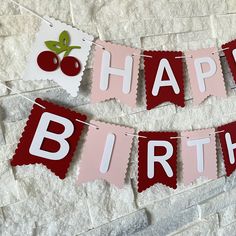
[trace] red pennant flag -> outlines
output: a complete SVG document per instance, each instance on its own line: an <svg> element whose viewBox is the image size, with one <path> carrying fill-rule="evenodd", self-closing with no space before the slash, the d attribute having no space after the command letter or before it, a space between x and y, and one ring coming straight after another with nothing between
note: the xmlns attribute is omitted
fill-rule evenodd
<svg viewBox="0 0 236 236"><path fill-rule="evenodd" d="M236 127L236 122L234 122L218 127L217 130L222 132L219 133L220 141L222 149L224 162L227 176L230 176L232 173L236 168L236 159L235 161L236 155L236 131L235 133Z"/></svg>
<svg viewBox="0 0 236 236"><path fill-rule="evenodd" d="M222 46L223 51L224 49L224 53L228 62L229 66L235 81L236 83L236 40L234 40L232 41L227 43L223 45Z"/></svg>
<svg viewBox="0 0 236 236"><path fill-rule="evenodd" d="M139 150L138 165L138 192L141 192L157 183L160 183L175 189L177 188L177 139L173 139L170 137L176 137L178 133L174 132L148 132L141 131L139 134L139 144L138 152Z"/></svg>
<svg viewBox="0 0 236 236"><path fill-rule="evenodd" d="M171 52L153 51L144 51L144 55L149 57L144 57L144 65L145 77L146 89L147 109L149 110L155 107L164 102L168 102L169 101L184 108L184 80L183 65L181 57L183 56L183 52L174 52L176 51Z"/></svg>
<svg viewBox="0 0 236 236"><path fill-rule="evenodd" d="M70 164L84 125L80 121L86 121L86 116L81 114L40 99L39 98L35 101L43 106L41 107L36 104L34 105L19 143L12 160L11 161L11 166L35 164L42 164L44 165L62 179L64 179Z"/></svg>

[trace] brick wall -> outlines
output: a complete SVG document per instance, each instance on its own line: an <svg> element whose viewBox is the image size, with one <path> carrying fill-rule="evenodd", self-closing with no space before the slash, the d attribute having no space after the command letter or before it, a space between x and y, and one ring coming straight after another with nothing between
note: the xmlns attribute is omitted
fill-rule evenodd
<svg viewBox="0 0 236 236"><path fill-rule="evenodd" d="M97 181L80 186L76 185L76 175L81 153L80 147L76 152L68 176L63 182L44 167L39 165L12 168L9 164L31 108L31 103L0 86L1 127L0 132L0 213L1 235L125 235L129 234L140 235L235 235L236 225L236 189L235 174L226 179L220 147L218 142L218 180L211 181L201 178L188 187L183 186L181 172L181 161L179 157L178 189L174 191L161 185L155 185L139 195L136 190L137 174L137 139L133 148L125 186L120 190L102 181ZM178 50L194 49L212 46L219 46L224 42L236 38L236 0L138 0L102 0L96 1L74 0L19 0L22 4L43 15L49 15L66 22L103 39L145 49ZM23 81L22 77L28 55L40 22L38 18L14 5L8 0L0 0L0 79L14 90L18 90L33 99L39 97L51 100L79 111L88 113L92 118L131 126L141 130L174 130L178 131L212 127L236 120L235 85L224 57L221 58L228 95L228 99L209 98L199 106L193 106L192 101L188 101L185 108L179 108L171 103L144 113L144 83L142 67L140 71L138 108L132 109L113 100L92 105L89 101L92 68L90 62L86 70L79 95L76 99L69 96L52 81ZM186 99L191 98L188 80L186 72ZM83 145L84 139L79 146Z"/></svg>

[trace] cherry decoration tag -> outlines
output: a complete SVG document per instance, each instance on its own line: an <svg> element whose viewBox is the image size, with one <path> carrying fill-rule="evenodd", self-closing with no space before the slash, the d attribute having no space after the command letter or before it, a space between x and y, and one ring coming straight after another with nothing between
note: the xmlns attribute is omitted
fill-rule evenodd
<svg viewBox="0 0 236 236"><path fill-rule="evenodd" d="M34 100L45 108L45 109L34 103L34 105L21 137L14 155L11 161L11 166L35 164L42 164L44 165L62 179L66 178L65 177L82 131L85 124L75 120L77 119L83 122L86 120L86 116L49 102L39 99Z"/></svg>
<svg viewBox="0 0 236 236"><path fill-rule="evenodd" d="M46 16L45 18L52 24L51 26L44 21L43 20L39 31L37 34L36 39L31 52L23 79L26 80L52 80L56 82L70 94L74 97L77 95L91 47L93 38L94 37L71 26L54 19Z"/></svg>

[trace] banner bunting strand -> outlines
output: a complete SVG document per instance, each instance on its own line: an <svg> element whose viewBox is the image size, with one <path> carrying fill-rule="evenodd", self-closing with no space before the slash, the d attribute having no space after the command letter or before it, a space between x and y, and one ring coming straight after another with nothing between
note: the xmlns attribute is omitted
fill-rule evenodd
<svg viewBox="0 0 236 236"><path fill-rule="evenodd" d="M84 183L98 179L103 179L119 188L124 186L126 174L134 138L138 138L138 192L142 192L155 184L162 184L175 189L177 188L177 163L178 149L181 148L181 154L183 165L183 181L186 186L201 176L211 179L217 179L216 135L219 135L227 177L231 175L236 169L235 153L236 147L236 137L233 131L236 127L236 121L216 128L179 132L140 131L136 134L133 128L93 120L88 123L86 115L79 113L38 98L34 101L1 82L1 85L34 104L30 115L14 155L11 161L11 166L35 164L41 164L45 166L61 179L65 178L85 125L88 126L87 135L79 165L78 183ZM146 91L146 110L137 111L126 115L130 115L164 106L162 103L169 102L184 108L186 101L193 100L194 104L199 105L209 96L227 97L219 53L224 53L235 81L236 81L236 40L224 44L220 50L215 47L184 52L178 51L152 51L134 48L103 41L98 38L95 42L93 36L53 18L41 16L33 11L13 0L9 1L23 8L48 24L42 24L38 33L30 54L23 80L53 80L64 89L73 97L77 96L85 68L93 45L93 67L91 97L91 103L101 102L113 98L132 107L136 107L136 101L141 57L144 62L144 75ZM184 94L185 82L184 67L186 63L193 98L186 99ZM179 145L177 139L181 139Z"/></svg>

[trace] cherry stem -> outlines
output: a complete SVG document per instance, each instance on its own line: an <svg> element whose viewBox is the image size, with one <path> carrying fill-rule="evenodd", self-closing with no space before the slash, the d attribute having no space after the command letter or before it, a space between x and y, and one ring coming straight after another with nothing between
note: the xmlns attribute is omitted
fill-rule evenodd
<svg viewBox="0 0 236 236"><path fill-rule="evenodd" d="M64 57L68 56L73 49L79 49L82 47L78 46L69 46L66 50L65 55L64 53Z"/></svg>

